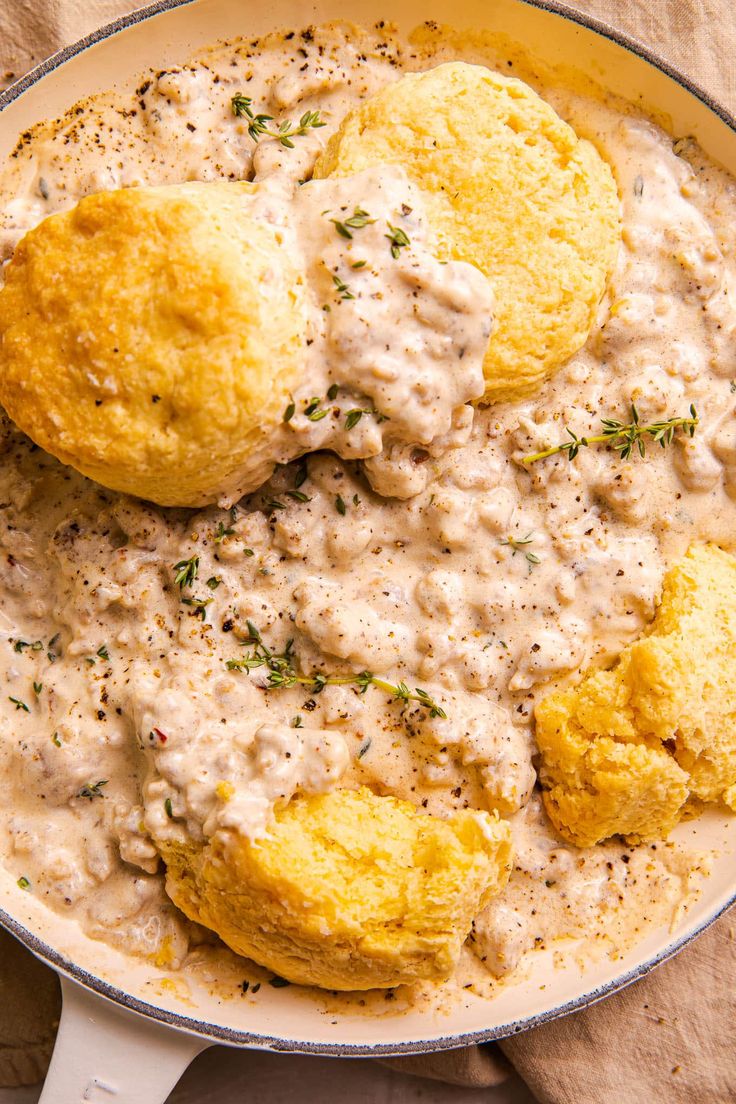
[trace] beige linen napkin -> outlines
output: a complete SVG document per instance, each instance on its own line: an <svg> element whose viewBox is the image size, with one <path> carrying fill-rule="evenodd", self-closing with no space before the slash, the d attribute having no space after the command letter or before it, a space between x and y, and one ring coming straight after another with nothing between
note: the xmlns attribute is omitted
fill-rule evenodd
<svg viewBox="0 0 736 1104"><path fill-rule="evenodd" d="M473 1047L450 1053L391 1060L387 1064L403 1071L477 1089L499 1084L507 1075L506 1056L543 1104L725 1104L736 1101L736 1052L734 1046L736 1012L736 913L732 911L679 956L626 990L586 1010L501 1042L498 1047ZM733 0L579 0L571 5L626 30L673 61L732 109L736 111L736 8ZM0 930L0 1087L29 1084L41 1079L48 1063L60 1009L57 979L8 936ZM8 82L50 53L140 4L131 0L0 0L0 85Z"/></svg>

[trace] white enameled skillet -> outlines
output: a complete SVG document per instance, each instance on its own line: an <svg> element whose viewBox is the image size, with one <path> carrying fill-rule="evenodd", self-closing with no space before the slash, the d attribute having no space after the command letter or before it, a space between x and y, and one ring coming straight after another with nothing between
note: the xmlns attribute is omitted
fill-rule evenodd
<svg viewBox="0 0 736 1104"><path fill-rule="evenodd" d="M131 1104L160 1104L195 1053L214 1042L284 1051L341 1055L380 1055L445 1049L511 1034L589 1004L632 981L678 951L736 900L736 818L711 812L677 830L684 839L715 854L714 869L697 904L671 929L658 929L617 962L603 959L583 972L572 956L560 969L542 954L528 979L504 988L492 1002L469 996L445 1015L419 1010L399 1015L365 1015L298 988L263 988L256 998L228 999L191 980L186 988L167 981L165 971L85 937L73 921L53 914L0 869L0 922L60 974L65 1004L58 1042L42 1099L43 1104L117 1100ZM429 18L462 29L491 29L525 45L539 60L582 68L601 84L657 113L677 136L694 135L708 153L736 174L736 119L678 71L620 33L550 0L395 0L384 10L372 0L274 0L246 5L239 0L161 0L104 28L49 59L0 96L0 156L6 156L21 131L51 113L58 114L81 97L114 86L129 87L143 69L184 61L192 52L216 40L341 19L370 24L385 17L407 31Z"/></svg>

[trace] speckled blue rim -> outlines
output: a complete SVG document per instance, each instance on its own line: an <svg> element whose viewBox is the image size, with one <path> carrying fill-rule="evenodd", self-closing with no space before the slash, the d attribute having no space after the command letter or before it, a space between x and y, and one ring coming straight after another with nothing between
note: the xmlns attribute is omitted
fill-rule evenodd
<svg viewBox="0 0 736 1104"><path fill-rule="evenodd" d="M0 924L15 936L36 956L64 975L117 1004L142 1015L218 1043L285 1052L350 1057L416 1054L456 1048L505 1038L591 1005L637 980L672 957L689 944L736 902L736 885L733 894L695 929L667 946L655 956L589 992L541 1013L482 1030L405 1043L355 1044L314 1043L308 1040L289 1039L233 1029L178 1014L145 1002L81 968L27 929L4 910L0 908ZM608 39L657 68L699 100L736 133L736 117L699 86L664 59L634 39L601 21L583 14L553 0L521 0L525 5L549 12L592 31ZM0 94L0 112L41 79L94 44L149 18L192 3L198 0L158 0L103 27L51 56Z"/></svg>

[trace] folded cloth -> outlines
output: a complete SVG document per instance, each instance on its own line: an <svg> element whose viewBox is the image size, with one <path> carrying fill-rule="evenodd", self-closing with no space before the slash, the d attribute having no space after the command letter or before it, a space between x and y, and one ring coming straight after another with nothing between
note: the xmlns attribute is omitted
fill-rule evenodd
<svg viewBox="0 0 736 1104"><path fill-rule="evenodd" d="M490 1046L388 1060L384 1063L405 1072L471 1088L489 1088L506 1080L509 1060L542 1104L725 1104L736 1100L736 934L736 911L731 911L681 954L620 993L585 1010ZM570 6L622 28L674 62L731 109L736 111L736 8L731 0L578 0ZM0 1086L19 1086L40 1080L48 1063L60 1009L57 978L8 936L0 931ZM0 85L8 83L51 52L140 5L132 0L0 0Z"/></svg>
<svg viewBox="0 0 736 1104"><path fill-rule="evenodd" d="M10 935L0 928L0 1087L14 1087L34 1084L44 1076L49 1063L60 1015L61 1004L59 983L55 974L35 958Z"/></svg>

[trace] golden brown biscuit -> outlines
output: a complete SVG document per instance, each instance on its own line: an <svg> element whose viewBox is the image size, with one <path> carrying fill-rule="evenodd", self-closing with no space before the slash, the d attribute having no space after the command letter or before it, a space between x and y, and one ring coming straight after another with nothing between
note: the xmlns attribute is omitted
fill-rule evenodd
<svg viewBox="0 0 736 1104"><path fill-rule="evenodd" d="M463 811L446 820L419 813L409 804L391 797L377 797L365 788L355 791L340 790L321 795L297 797L277 813L267 835L252 843L242 836L220 832L205 846L159 841L159 847L167 865L167 889L174 902L192 919L214 930L234 951L249 957L290 981L341 990L394 986L419 979L443 980L451 973L475 915L505 884L510 873L511 847L509 824L485 812Z"/></svg>
<svg viewBox="0 0 736 1104"><path fill-rule="evenodd" d="M494 329L485 360L486 400L513 399L530 393L585 343L616 257L620 239L619 200L612 173L591 144L582 140L528 85L480 66L454 61L424 73L406 75L359 105L346 117L316 164L315 176L349 175L376 163L400 164L425 194L428 218L437 236L440 257L471 261L488 276L495 293Z"/></svg>
<svg viewBox="0 0 736 1104"><path fill-rule="evenodd" d="M305 277L275 228L250 214L254 184L188 184L104 192L87 197L71 210L50 216L24 237L7 268L5 286L0 292L0 400L13 420L40 446L104 485L167 505L194 506L214 501L258 454L281 415L298 376L305 324Z"/></svg>
<svg viewBox="0 0 736 1104"><path fill-rule="evenodd" d="M617 833L633 841L663 838L682 817L688 802L722 802L736 808L736 558L714 546L696 546L666 574L661 605L646 635L624 650L612 670L591 672L577 687L548 695L536 708L536 735L542 758L541 778L545 805L554 825L566 839L586 847Z"/></svg>

